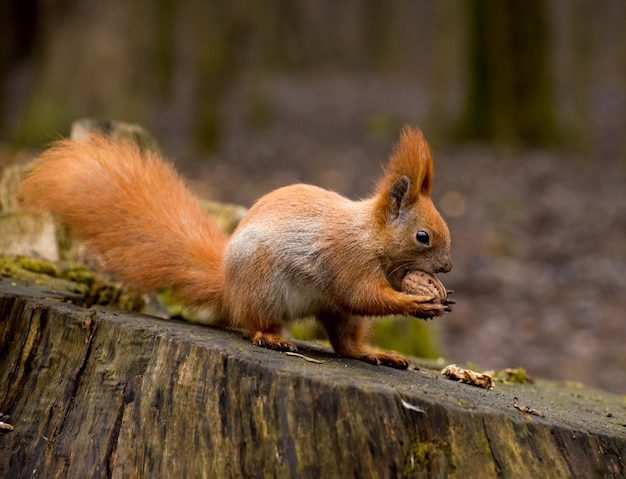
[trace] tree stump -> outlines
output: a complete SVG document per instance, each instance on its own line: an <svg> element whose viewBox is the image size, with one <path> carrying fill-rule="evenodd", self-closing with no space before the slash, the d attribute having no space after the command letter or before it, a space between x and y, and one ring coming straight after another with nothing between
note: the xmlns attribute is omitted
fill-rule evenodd
<svg viewBox="0 0 626 479"><path fill-rule="evenodd" d="M338 357L327 348L299 342L301 357L255 347L237 333L104 307L87 309L71 304L72 295L0 277L0 409L15 430L0 434L0 478L45 477L133 477L220 478L237 477L362 478L413 477L426 478L555 477L623 477L626 473L626 399L575 384L538 381L534 384L497 384L491 391L447 379L440 374L441 365L421 364L419 369L400 371Z"/></svg>

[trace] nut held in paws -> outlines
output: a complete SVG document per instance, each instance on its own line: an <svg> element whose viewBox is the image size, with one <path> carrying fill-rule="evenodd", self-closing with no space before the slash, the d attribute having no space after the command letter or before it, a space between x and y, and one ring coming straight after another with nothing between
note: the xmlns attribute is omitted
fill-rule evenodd
<svg viewBox="0 0 626 479"><path fill-rule="evenodd" d="M436 301L438 301L443 304L451 304L454 302L448 299L448 293L444 285L434 276L428 273L418 270L413 270L406 274L402 282L401 289L404 293L415 295L434 296Z"/></svg>

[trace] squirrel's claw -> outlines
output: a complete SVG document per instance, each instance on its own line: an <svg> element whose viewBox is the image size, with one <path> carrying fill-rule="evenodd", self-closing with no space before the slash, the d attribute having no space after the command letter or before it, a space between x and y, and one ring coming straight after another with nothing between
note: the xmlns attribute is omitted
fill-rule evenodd
<svg viewBox="0 0 626 479"><path fill-rule="evenodd" d="M446 313L451 311L451 307L446 304L439 302L432 302L430 303L426 303L420 304L418 308L411 313L411 316L422 319L431 319L437 316L440 316Z"/></svg>

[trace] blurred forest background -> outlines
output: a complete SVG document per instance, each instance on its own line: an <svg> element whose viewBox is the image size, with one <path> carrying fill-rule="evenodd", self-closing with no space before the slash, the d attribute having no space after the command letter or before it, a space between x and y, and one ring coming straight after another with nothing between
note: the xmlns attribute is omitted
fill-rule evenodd
<svg viewBox="0 0 626 479"><path fill-rule="evenodd" d="M620 0L513 0L506 2L479 0L265 0L107 0L21 0L0 3L0 165L67 133L73 119L90 116L137 122L153 132L198 194L210 198L247 205L271 189L297 181L317 184L356 198L369 194L403 123L420 125L433 146L437 174L433 197L452 230L455 270L441 279L457 292L455 312L426 325L438 344L435 353L461 363L471 361L485 368L524 366L533 375L583 382L626 394L626 3ZM410 323L395 324L395 336L406 337Z"/></svg>

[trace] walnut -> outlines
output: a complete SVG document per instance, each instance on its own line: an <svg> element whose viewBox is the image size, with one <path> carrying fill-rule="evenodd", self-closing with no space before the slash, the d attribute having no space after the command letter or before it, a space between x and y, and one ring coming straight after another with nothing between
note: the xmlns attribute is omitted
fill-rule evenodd
<svg viewBox="0 0 626 479"><path fill-rule="evenodd" d="M421 270L414 270L408 272L402 281L401 288L402 291L408 294L424 296L433 296L436 302L446 305L453 304L453 300L448 299L448 294L450 293L440 281L434 276Z"/></svg>

